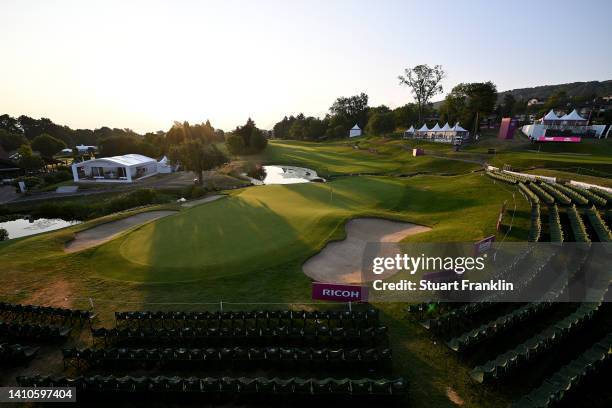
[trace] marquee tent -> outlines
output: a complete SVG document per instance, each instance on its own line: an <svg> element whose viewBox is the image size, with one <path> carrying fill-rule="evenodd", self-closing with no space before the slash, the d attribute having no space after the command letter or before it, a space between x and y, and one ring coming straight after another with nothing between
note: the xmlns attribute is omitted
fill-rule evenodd
<svg viewBox="0 0 612 408"><path fill-rule="evenodd" d="M137 154L126 154L128 155L98 158L77 163L72 165L73 178L75 182L86 181L103 182L130 183L134 181L152 176L158 173L158 163L155 159L145 156Z"/></svg>

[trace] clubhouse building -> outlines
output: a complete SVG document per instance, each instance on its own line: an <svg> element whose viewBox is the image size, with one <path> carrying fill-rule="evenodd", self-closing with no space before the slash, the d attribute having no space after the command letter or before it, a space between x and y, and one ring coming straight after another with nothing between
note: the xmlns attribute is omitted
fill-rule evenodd
<svg viewBox="0 0 612 408"><path fill-rule="evenodd" d="M75 182L98 182L121 183L131 183L158 174L158 170L159 164L155 159L145 156L137 154L126 154L128 155L98 158L77 163L72 165L73 178Z"/></svg>
<svg viewBox="0 0 612 408"><path fill-rule="evenodd" d="M437 122L434 127L430 129L425 124L417 130L412 126L404 132L404 139L415 139L426 140L432 142L452 144L460 144L469 139L469 132L457 123L452 127L447 123L441 128Z"/></svg>

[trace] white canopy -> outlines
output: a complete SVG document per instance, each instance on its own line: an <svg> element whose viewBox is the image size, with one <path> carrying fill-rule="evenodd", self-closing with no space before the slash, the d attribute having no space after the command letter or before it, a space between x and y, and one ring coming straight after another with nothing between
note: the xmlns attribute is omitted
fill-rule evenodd
<svg viewBox="0 0 612 408"><path fill-rule="evenodd" d="M583 121L587 120L585 119L579 115L575 109L571 112L572 113L567 114L560 118L561 120L574 121Z"/></svg>
<svg viewBox="0 0 612 408"><path fill-rule="evenodd" d="M168 160L167 156L163 156L163 158L159 160L158 164L159 163L162 164L168 164Z"/></svg>
<svg viewBox="0 0 612 408"><path fill-rule="evenodd" d="M350 129L353 130L360 130L359 126L356 124Z"/></svg>
<svg viewBox="0 0 612 408"><path fill-rule="evenodd" d="M410 125L412 126L405 131L405 132L410 133L414 133L415 129L414 130L414 126Z"/></svg>
<svg viewBox="0 0 612 408"><path fill-rule="evenodd" d="M452 129L449 125L448 121L441 129L441 131L451 131Z"/></svg>
<svg viewBox="0 0 612 408"><path fill-rule="evenodd" d="M425 124L418 130L424 132L430 131L429 130L426 124Z"/></svg>
<svg viewBox="0 0 612 408"><path fill-rule="evenodd" d="M555 113L553 109L551 109L543 118L543 120L560 120L560 119Z"/></svg>
<svg viewBox="0 0 612 408"><path fill-rule="evenodd" d="M451 129L454 131L458 132L462 131L463 132L467 132L467 130L463 128L459 125L459 122L457 122L455 126Z"/></svg>
<svg viewBox="0 0 612 408"><path fill-rule="evenodd" d="M430 130L433 131L440 131L441 129L438 123L436 123L434 127Z"/></svg>

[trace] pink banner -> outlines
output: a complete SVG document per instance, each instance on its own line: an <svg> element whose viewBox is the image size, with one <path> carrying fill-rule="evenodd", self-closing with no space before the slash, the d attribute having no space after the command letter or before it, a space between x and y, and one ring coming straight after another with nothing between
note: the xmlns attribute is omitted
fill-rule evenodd
<svg viewBox="0 0 612 408"><path fill-rule="evenodd" d="M312 282L312 298L318 300L323 300L343 302L350 302L367 301L367 287L352 285L334 284L330 283Z"/></svg>
<svg viewBox="0 0 612 408"><path fill-rule="evenodd" d="M539 142L569 142L576 143L581 141L581 137L563 137L557 136L553 137L541 136L536 140Z"/></svg>

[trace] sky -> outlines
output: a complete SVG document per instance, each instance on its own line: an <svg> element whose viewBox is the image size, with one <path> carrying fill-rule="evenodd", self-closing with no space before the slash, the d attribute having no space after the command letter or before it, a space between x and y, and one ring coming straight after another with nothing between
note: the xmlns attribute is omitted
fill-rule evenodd
<svg viewBox="0 0 612 408"><path fill-rule="evenodd" d="M612 79L612 1L385 1L244 1L60 1L0 0L0 113L46 117L74 128L119 127L144 132L168 129L175 120L198 123L209 119L214 127L230 130L252 117L259 127L268 129L285 115L301 113L322 117L337 97L367 92L371 106L384 104L392 108L414 101L408 89L399 85L397 77L406 68L421 64L442 65L447 74L443 82L444 94L459 82L493 81L502 90L567 82Z"/></svg>

